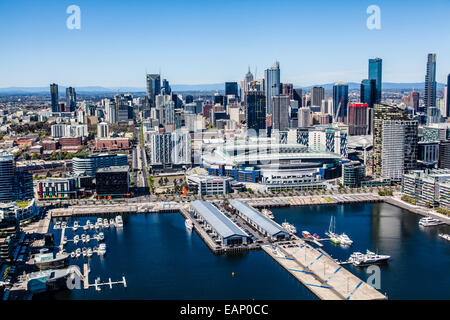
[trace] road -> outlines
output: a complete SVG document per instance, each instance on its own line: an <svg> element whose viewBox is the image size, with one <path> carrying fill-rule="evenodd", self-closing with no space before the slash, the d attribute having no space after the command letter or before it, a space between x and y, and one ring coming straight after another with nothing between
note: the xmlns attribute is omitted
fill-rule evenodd
<svg viewBox="0 0 450 320"><path fill-rule="evenodd" d="M140 127L136 127L135 130L136 130L135 134L137 138L137 143L133 151L133 167L136 173L135 181L136 193L137 196L149 195L149 189L147 175L147 157L145 148L141 144L141 140Z"/></svg>

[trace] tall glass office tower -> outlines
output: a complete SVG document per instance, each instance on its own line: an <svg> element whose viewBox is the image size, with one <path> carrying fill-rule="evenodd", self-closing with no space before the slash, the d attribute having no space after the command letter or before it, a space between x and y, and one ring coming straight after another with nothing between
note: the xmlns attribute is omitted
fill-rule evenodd
<svg viewBox="0 0 450 320"><path fill-rule="evenodd" d="M381 102L382 92L382 59L378 58L373 58L375 59L369 59L369 73L368 71L369 80L375 80L376 86L376 99L375 103L379 103Z"/></svg>
<svg viewBox="0 0 450 320"><path fill-rule="evenodd" d="M363 103L367 103L370 108L372 108L376 100L377 91L376 90L376 81L374 80L365 79L361 81L360 94L360 101Z"/></svg>
<svg viewBox="0 0 450 320"><path fill-rule="evenodd" d="M258 133L262 130L266 130L266 101L264 92L256 91L248 91L246 97L247 104L246 119L248 129L253 129Z"/></svg>
<svg viewBox="0 0 450 320"><path fill-rule="evenodd" d="M278 95L281 93L280 74L280 68L279 63L277 60L271 68L265 70L264 79L265 84L266 106L266 110L267 114L273 114L273 97Z"/></svg>
<svg viewBox="0 0 450 320"><path fill-rule="evenodd" d="M147 74L146 79L146 83L147 97L149 98L151 106L155 107L155 97L161 93L161 79L159 74Z"/></svg>
<svg viewBox="0 0 450 320"><path fill-rule="evenodd" d="M428 108L436 108L436 54L428 54L427 61L426 73L425 82L425 91L424 98L425 108L423 112L427 113Z"/></svg>
<svg viewBox="0 0 450 320"><path fill-rule="evenodd" d="M344 82L336 82L333 87L333 115L334 121L344 122L347 116L348 94L348 84Z"/></svg>

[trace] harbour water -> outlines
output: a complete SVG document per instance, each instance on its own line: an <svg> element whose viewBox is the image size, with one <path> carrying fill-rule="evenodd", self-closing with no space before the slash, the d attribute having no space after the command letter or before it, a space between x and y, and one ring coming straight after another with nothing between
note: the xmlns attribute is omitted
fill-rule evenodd
<svg viewBox="0 0 450 320"><path fill-rule="evenodd" d="M124 229L111 228L104 231L107 254L103 257L79 258L72 261L80 265L88 258L91 270L90 282L99 276L102 281L119 280L125 274L128 287L114 286L112 290L105 286L99 293L92 288L88 290L69 290L34 297L37 299L253 299L316 299L314 295L261 250L218 257L211 252L195 232L191 233L186 230L183 217L178 213L162 214L140 214L124 216ZM387 294L389 299L450 299L450 278L447 273L450 266L450 243L437 236L438 231L450 233L450 228L444 225L437 228L421 229L418 225L419 216L387 204L355 204L281 208L272 210L278 223L287 221L295 225L299 234L303 230L322 235L328 230L331 215L336 217L336 232L346 232L355 243L349 250L324 241L324 250L339 260L346 260L352 252L369 250L392 256L389 264L381 267L381 292ZM350 266L344 266L363 280L368 280L365 270ZM93 222L98 217L76 218L83 226L89 218ZM75 245L69 242L64 248L69 252L74 251ZM59 243L60 230L55 230L55 243ZM66 229L66 236L71 239L74 233L71 229ZM98 243L92 242L78 245L93 247ZM76 233L81 234L80 228Z"/></svg>

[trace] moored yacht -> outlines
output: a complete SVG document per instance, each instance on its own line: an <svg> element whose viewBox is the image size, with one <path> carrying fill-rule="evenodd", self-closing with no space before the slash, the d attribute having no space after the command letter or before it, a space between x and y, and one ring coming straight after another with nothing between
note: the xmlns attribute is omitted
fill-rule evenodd
<svg viewBox="0 0 450 320"><path fill-rule="evenodd" d="M185 221L185 225L188 230L191 231L192 231L193 227L193 223L190 219L186 219Z"/></svg>
<svg viewBox="0 0 450 320"><path fill-rule="evenodd" d="M433 218L429 216L422 218L419 221L419 225L425 227L427 227L436 226L441 224L444 223L439 220L434 218Z"/></svg>
<svg viewBox="0 0 450 320"><path fill-rule="evenodd" d="M119 215L115 217L115 223L116 227L123 227L123 223L122 216Z"/></svg>
<svg viewBox="0 0 450 320"><path fill-rule="evenodd" d="M368 250L367 250L365 255L363 255L359 253L354 253L351 257L351 259L353 255L352 264L355 266L366 266L376 264L380 264L385 263L390 259L390 255L380 255L375 253Z"/></svg>

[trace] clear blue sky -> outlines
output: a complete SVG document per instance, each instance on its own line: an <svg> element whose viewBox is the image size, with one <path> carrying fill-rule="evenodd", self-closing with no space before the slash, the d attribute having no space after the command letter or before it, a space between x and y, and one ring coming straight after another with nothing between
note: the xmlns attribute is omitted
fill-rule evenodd
<svg viewBox="0 0 450 320"><path fill-rule="evenodd" d="M272 65L275 59L280 60L282 81L302 85L325 83L341 80L358 82L367 77L367 59L376 56L383 58L383 80L390 82L424 82L426 55L430 52L437 53L437 80L442 83L450 71L450 0L417 1L371 0L310 1L296 0L190 0L129 1L109 0L58 0L48 1L0 0L0 87L19 86L46 86L51 82L75 86L145 86L145 72L154 73L159 72L173 84L199 84L241 80L250 64L252 71L257 67L258 77L262 77L264 69ZM81 30L66 29L66 8L73 3L81 8ZM367 6L375 4L381 8L381 30L367 30Z"/></svg>

